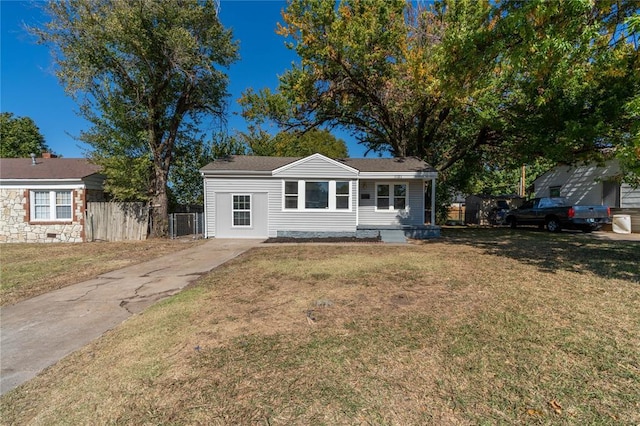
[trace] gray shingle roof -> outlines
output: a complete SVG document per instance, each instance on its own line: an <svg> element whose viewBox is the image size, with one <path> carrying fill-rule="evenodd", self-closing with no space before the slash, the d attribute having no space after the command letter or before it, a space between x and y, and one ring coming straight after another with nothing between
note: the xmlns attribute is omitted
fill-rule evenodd
<svg viewBox="0 0 640 426"><path fill-rule="evenodd" d="M301 157L280 157L258 156L250 156L237 155L224 158L217 159L203 167L201 171L271 171L303 158Z"/></svg>
<svg viewBox="0 0 640 426"><path fill-rule="evenodd" d="M339 159L339 161L362 172L434 172L435 170L425 162L415 157L406 157L404 158L359 158Z"/></svg>
<svg viewBox="0 0 640 426"><path fill-rule="evenodd" d="M36 158L36 164L33 166L31 158L2 158L0 161L0 179L49 179L53 180L62 179L81 179L100 172L101 167L90 163L87 159L75 158Z"/></svg>
<svg viewBox="0 0 640 426"><path fill-rule="evenodd" d="M255 156L244 156L239 155L215 160L202 168L201 171L224 171L269 172L301 159L302 157L277 157ZM356 158L337 159L335 160L362 172L436 172L433 168L423 161L414 157L408 157L404 158Z"/></svg>

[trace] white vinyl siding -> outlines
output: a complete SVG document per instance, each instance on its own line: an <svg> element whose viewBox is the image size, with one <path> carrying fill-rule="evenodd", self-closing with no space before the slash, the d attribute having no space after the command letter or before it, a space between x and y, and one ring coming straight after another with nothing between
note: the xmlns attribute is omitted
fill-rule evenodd
<svg viewBox="0 0 640 426"><path fill-rule="evenodd" d="M408 204L406 203L408 187L407 183L403 182L392 183L392 182L376 183L376 211L381 211L385 212L389 210L396 211L404 210Z"/></svg>
<svg viewBox="0 0 640 426"><path fill-rule="evenodd" d="M407 193L406 204L407 208L399 210L381 210L376 207L377 199L377 183L394 184L394 182L380 182L373 180L364 180L360 181L359 196L357 202L357 208L359 217L358 224L365 226L387 226L410 225L424 225L424 182L421 180L409 180L405 182L396 182L399 183L407 183L408 187Z"/></svg>
<svg viewBox="0 0 640 426"><path fill-rule="evenodd" d="M216 193L233 193L237 194L242 193L269 193L269 209L271 209L272 195L273 192L280 192L279 186L281 181L268 178L248 178L230 177L228 178L206 178L204 186L205 192L205 218L206 238L216 237L216 213L217 207Z"/></svg>
<svg viewBox="0 0 640 426"><path fill-rule="evenodd" d="M623 183L620 188L620 208L640 208L640 188L634 188L627 184Z"/></svg>
<svg viewBox="0 0 640 426"><path fill-rule="evenodd" d="M357 210L354 205L350 210L341 209L329 210L325 209L291 210L283 209L284 185L281 178L264 177L260 178L243 178L233 177L225 178L208 178L205 181L206 238L216 237L216 193L268 193L268 237L275 237L279 231L355 232L357 225ZM354 201L357 193L357 181L353 180L350 184L350 190ZM263 213L257 210L257 202L253 204L253 218Z"/></svg>
<svg viewBox="0 0 640 426"><path fill-rule="evenodd" d="M568 204L581 205L600 205L605 203L603 183L621 172L617 159L606 162L604 167L598 167L594 164L582 166L558 166L543 174L534 181L535 197L547 197L552 187L561 186L561 196L566 197ZM621 184L619 197L620 203L620 208L640 208L640 188L634 189L626 184Z"/></svg>
<svg viewBox="0 0 640 426"><path fill-rule="evenodd" d="M280 171L274 172L274 176L285 179L290 177L296 180L315 180L319 181L324 179L339 180L355 179L358 172L346 166L332 161L327 161L327 159L322 157L314 157L312 156L299 163Z"/></svg>

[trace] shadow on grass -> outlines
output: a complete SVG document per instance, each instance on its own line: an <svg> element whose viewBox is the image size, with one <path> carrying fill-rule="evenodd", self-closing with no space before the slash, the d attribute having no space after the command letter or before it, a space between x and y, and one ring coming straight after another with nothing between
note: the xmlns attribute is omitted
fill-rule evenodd
<svg viewBox="0 0 640 426"><path fill-rule="evenodd" d="M510 258L534 266L545 272L553 272L564 270L581 273L589 272L605 278L613 278L626 280L640 284L640 243L632 241L618 241L597 239L593 234L585 234L578 232L563 232L555 234L534 228L524 228L515 229L503 228L481 228L443 229L441 241L446 243L468 245L484 249L486 253L500 257Z"/></svg>

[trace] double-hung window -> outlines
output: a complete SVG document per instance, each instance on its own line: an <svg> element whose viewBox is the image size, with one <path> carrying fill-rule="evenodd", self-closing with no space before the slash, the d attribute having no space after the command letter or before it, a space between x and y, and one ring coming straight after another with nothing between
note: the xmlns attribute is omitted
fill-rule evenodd
<svg viewBox="0 0 640 426"><path fill-rule="evenodd" d="M349 209L350 189L350 183L347 181L337 181L336 184L335 197L336 195L336 209Z"/></svg>
<svg viewBox="0 0 640 426"><path fill-rule="evenodd" d="M251 195L233 195L232 205L232 211L233 227L251 227Z"/></svg>
<svg viewBox="0 0 640 426"><path fill-rule="evenodd" d="M407 183L399 183L395 184L376 184L376 210L402 210L406 208L407 204Z"/></svg>
<svg viewBox="0 0 640 426"><path fill-rule="evenodd" d="M298 209L298 181L285 181L285 186L284 193L285 200L284 209Z"/></svg>
<svg viewBox="0 0 640 426"><path fill-rule="evenodd" d="M73 208L72 199L72 190L60 190L56 191L44 190L35 190L31 192L31 221L71 221Z"/></svg>

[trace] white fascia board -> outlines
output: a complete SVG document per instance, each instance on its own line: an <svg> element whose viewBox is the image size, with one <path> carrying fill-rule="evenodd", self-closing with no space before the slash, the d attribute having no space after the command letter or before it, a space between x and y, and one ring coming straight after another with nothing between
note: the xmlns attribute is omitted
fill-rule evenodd
<svg viewBox="0 0 640 426"><path fill-rule="evenodd" d="M13 189L77 189L85 187L85 182L80 179L58 179L54 180L38 179L9 179L0 181L0 188Z"/></svg>
<svg viewBox="0 0 640 426"><path fill-rule="evenodd" d="M356 175L359 173L359 170L327 157L318 153L316 153L309 156L288 164L277 169L273 170L273 176L288 169L302 164L313 159L321 159L331 164L335 165L344 169Z"/></svg>
<svg viewBox="0 0 640 426"><path fill-rule="evenodd" d="M240 176L245 176L249 177L258 176L272 176L272 171L250 171L228 170L206 170L201 172L201 176L206 177L217 177Z"/></svg>
<svg viewBox="0 0 640 426"><path fill-rule="evenodd" d="M412 172L362 172L358 175L360 179L432 179L437 177L437 172L418 172L420 173Z"/></svg>

